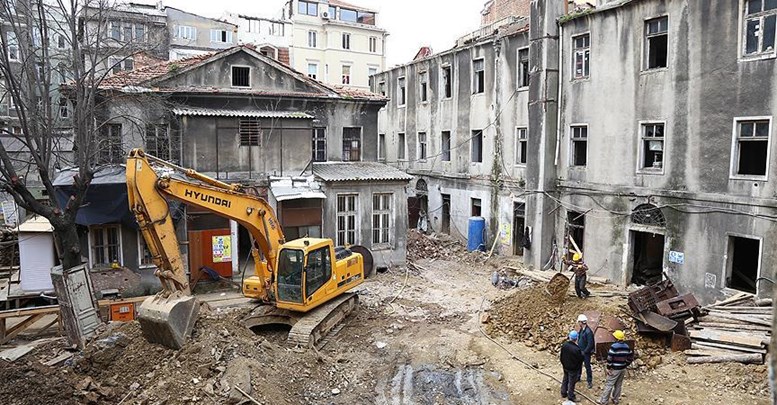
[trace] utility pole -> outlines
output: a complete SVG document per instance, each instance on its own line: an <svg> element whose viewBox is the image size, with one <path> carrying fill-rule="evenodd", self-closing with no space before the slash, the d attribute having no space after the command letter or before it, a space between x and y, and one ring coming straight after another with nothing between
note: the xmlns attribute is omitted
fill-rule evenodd
<svg viewBox="0 0 777 405"><path fill-rule="evenodd" d="M493 43L495 55L494 62L494 88L495 100L493 106L495 135L494 136L494 157L492 161L492 166L490 182L491 187L490 210L491 221L490 224L490 233L494 239L494 247L499 234L499 219L500 215L499 210L499 192L503 185L502 170L503 138L500 119L502 106L501 82L502 78L501 51L501 39L497 38Z"/></svg>

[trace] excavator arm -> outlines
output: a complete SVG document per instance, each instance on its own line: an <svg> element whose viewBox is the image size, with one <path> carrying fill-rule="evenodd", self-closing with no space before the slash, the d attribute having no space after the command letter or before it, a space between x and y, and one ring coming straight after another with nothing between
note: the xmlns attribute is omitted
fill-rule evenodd
<svg viewBox="0 0 777 405"><path fill-rule="evenodd" d="M244 193L240 185L228 184L211 178L190 169L186 169L146 154L141 149L133 149L128 157L126 171L129 205L136 218L147 246L158 269L155 274L160 279L163 289L157 296L146 299L139 309L139 319L144 335L150 341L176 348L181 347L194 325L198 308L186 276L174 227L167 200L174 199L236 221L245 227L255 240L253 252L256 276L260 278L258 297L265 301L269 301L270 284L276 257L285 239L273 209L263 199Z"/></svg>

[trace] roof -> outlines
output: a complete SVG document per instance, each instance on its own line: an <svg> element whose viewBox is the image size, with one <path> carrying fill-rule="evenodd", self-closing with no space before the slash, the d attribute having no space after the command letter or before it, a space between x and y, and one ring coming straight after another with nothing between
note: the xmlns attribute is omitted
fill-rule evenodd
<svg viewBox="0 0 777 405"><path fill-rule="evenodd" d="M91 182L89 183L92 185L107 184L121 184L126 183L126 169L124 165L103 166L95 173ZM73 177L79 173L79 168L66 168L57 173L52 185L56 187L68 187L73 185Z"/></svg>
<svg viewBox="0 0 777 405"><path fill-rule="evenodd" d="M172 112L176 115L183 116L201 116L224 117L245 117L268 118L312 119L316 117L302 112L269 111L263 110L240 110L216 109L189 107L182 107L180 108L173 108Z"/></svg>
<svg viewBox="0 0 777 405"><path fill-rule="evenodd" d="M48 219L41 216L35 215L20 225L19 224L18 232L53 232L53 228Z"/></svg>
<svg viewBox="0 0 777 405"><path fill-rule="evenodd" d="M313 164L313 174L317 177L326 182L355 181L410 181L413 177L394 167L378 162L322 162Z"/></svg>
<svg viewBox="0 0 777 405"><path fill-rule="evenodd" d="M365 7L359 6L353 4L338 0L329 0L328 3L331 6L349 8L347 9L352 9L360 11L365 11L370 12L377 13L376 11ZM320 1L320 3L325 3Z"/></svg>
<svg viewBox="0 0 777 405"><path fill-rule="evenodd" d="M321 185L310 176L301 178L287 178L271 179L270 188L274 197L278 201L282 201L298 199L326 199L326 195L321 190Z"/></svg>
<svg viewBox="0 0 777 405"><path fill-rule="evenodd" d="M239 45L227 49L173 61L166 61L129 71L123 71L110 76L103 80L98 87L103 90L117 90L121 91L128 89L135 91L140 88L146 88L150 91L159 92L174 92L238 94L301 97L318 97L352 99L375 101L384 101L389 100L384 96L364 90L345 87L337 85L328 85L311 78L293 69L284 63L262 55L251 45ZM319 93L309 92L281 92L265 89L237 89L202 86L179 88L160 87L155 81L171 77L233 54L239 51L243 51L255 57L297 79L306 83L312 88L320 90Z"/></svg>

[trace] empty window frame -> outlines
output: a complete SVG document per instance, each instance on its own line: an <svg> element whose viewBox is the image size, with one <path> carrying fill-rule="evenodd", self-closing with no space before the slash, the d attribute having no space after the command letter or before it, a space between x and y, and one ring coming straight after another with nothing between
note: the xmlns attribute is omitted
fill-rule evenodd
<svg viewBox="0 0 777 405"><path fill-rule="evenodd" d="M421 102L428 102L428 72L420 72L419 75L419 94Z"/></svg>
<svg viewBox="0 0 777 405"><path fill-rule="evenodd" d="M661 172L663 168L665 140L665 125L662 123L645 123L641 125L640 160L640 169L644 171L652 171Z"/></svg>
<svg viewBox="0 0 777 405"><path fill-rule="evenodd" d="M443 98L452 98L452 70L451 66L444 66L441 68L442 84L442 90Z"/></svg>
<svg viewBox="0 0 777 405"><path fill-rule="evenodd" d="M525 88L529 86L529 48L525 48L523 49L519 49L517 57L518 65L518 75L517 79L519 88Z"/></svg>
<svg viewBox="0 0 777 405"><path fill-rule="evenodd" d="M308 31L308 47L315 48L317 47L317 32L315 31Z"/></svg>
<svg viewBox="0 0 777 405"><path fill-rule="evenodd" d="M377 51L377 44L378 40L377 37L369 37L369 52L374 53L378 52Z"/></svg>
<svg viewBox="0 0 777 405"><path fill-rule="evenodd" d="M471 198L471 216L474 217L480 217L482 214L482 202L480 198Z"/></svg>
<svg viewBox="0 0 777 405"><path fill-rule="evenodd" d="M67 36L62 34L58 34L57 37L57 48L60 49L65 49L67 45L68 41L68 37Z"/></svg>
<svg viewBox="0 0 777 405"><path fill-rule="evenodd" d="M327 153L326 132L326 128L313 128L312 133L312 160L315 162L323 162L327 161Z"/></svg>
<svg viewBox="0 0 777 405"><path fill-rule="evenodd" d="M309 77L313 79L317 79L318 73L318 64L316 63L308 63L308 77Z"/></svg>
<svg viewBox="0 0 777 405"><path fill-rule="evenodd" d="M587 164L587 136L588 128L586 125L570 126L571 138L571 165L574 166L585 167Z"/></svg>
<svg viewBox="0 0 777 405"><path fill-rule="evenodd" d="M350 44L350 33L343 33L342 36L342 49L346 49L347 50L351 49Z"/></svg>
<svg viewBox="0 0 777 405"><path fill-rule="evenodd" d="M442 131L441 136L441 157L442 161L451 161L451 131Z"/></svg>
<svg viewBox="0 0 777 405"><path fill-rule="evenodd" d="M472 163L481 163L483 160L483 130L473 130L471 138L471 159Z"/></svg>
<svg viewBox="0 0 777 405"><path fill-rule="evenodd" d="M418 150L417 151L418 155L417 156L418 160L423 161L427 160L427 136L426 132L418 132L417 137Z"/></svg>
<svg viewBox="0 0 777 405"><path fill-rule="evenodd" d="M518 127L515 131L515 165L526 165L527 161L527 128L523 127Z"/></svg>
<svg viewBox="0 0 777 405"><path fill-rule="evenodd" d="M381 161L385 161L386 159L386 138L385 134L379 134L378 137L378 147L377 152L378 160Z"/></svg>
<svg viewBox="0 0 777 405"><path fill-rule="evenodd" d="M177 27L177 38L187 40L196 40L196 28L191 26L186 26L182 25Z"/></svg>
<svg viewBox="0 0 777 405"><path fill-rule="evenodd" d="M171 152L172 146L169 131L169 126L166 124L146 124L145 147L146 151L151 154L164 160L169 161L172 157Z"/></svg>
<svg viewBox="0 0 777 405"><path fill-rule="evenodd" d="M734 131L735 135L733 145L732 158L732 175L737 176L753 176L765 179L767 175L771 126L771 117L760 117L758 118L752 118L736 119Z"/></svg>
<svg viewBox="0 0 777 405"><path fill-rule="evenodd" d="M337 245L340 246L356 244L357 229L358 201L358 194L338 194L337 197Z"/></svg>
<svg viewBox="0 0 777 405"><path fill-rule="evenodd" d="M590 34L584 34L572 38L573 44L573 67L572 65L574 79L589 78L590 70Z"/></svg>
<svg viewBox="0 0 777 405"><path fill-rule="evenodd" d="M766 54L770 55L774 55L775 51L775 35L777 28L777 1L773 0L745 0L745 11L743 32L744 36L743 41L743 52L744 56L754 56Z"/></svg>
<svg viewBox="0 0 777 405"><path fill-rule="evenodd" d="M238 131L240 139L240 146L259 146L261 139L261 130L259 120L258 118L246 117L238 120Z"/></svg>
<svg viewBox="0 0 777 405"><path fill-rule="evenodd" d="M218 30L212 29L210 33L211 33L210 37L212 43L232 43L232 31L222 30Z"/></svg>
<svg viewBox="0 0 777 405"><path fill-rule="evenodd" d="M351 66L349 65L342 65L341 82L343 84L350 84L351 70Z"/></svg>
<svg viewBox="0 0 777 405"><path fill-rule="evenodd" d="M759 276L760 272L762 252L763 248L761 239L752 237L728 235L728 241L726 283L726 287L755 294L758 292ZM762 289L764 285L768 286L770 284L761 284Z"/></svg>
<svg viewBox="0 0 777 405"><path fill-rule="evenodd" d="M404 106L406 103L406 82L405 77L399 77L397 80L397 100L398 106Z"/></svg>
<svg viewBox="0 0 777 405"><path fill-rule="evenodd" d="M8 55L8 59L11 61L19 61L20 57L19 52L19 47L17 37L15 32L11 31L7 31L6 34L7 49Z"/></svg>
<svg viewBox="0 0 777 405"><path fill-rule="evenodd" d="M472 94L478 94L485 92L485 66L484 59L479 59L473 60L472 65L473 70L472 85Z"/></svg>
<svg viewBox="0 0 777 405"><path fill-rule="evenodd" d="M405 134L403 133L398 133L397 148L397 156L398 160L405 160L406 158L406 141Z"/></svg>
<svg viewBox="0 0 777 405"><path fill-rule="evenodd" d="M664 16L658 18L650 19L645 22L645 38L644 42L645 50L645 69L651 69L664 68L668 66L668 17Z"/></svg>
<svg viewBox="0 0 777 405"><path fill-rule="evenodd" d="M391 241L391 233L392 199L393 195L390 193L373 193L372 212L372 245L389 245Z"/></svg>
<svg viewBox="0 0 777 405"><path fill-rule="evenodd" d="M382 81L378 83L378 93L383 96L385 97L386 95L386 82L384 81Z"/></svg>
<svg viewBox="0 0 777 405"><path fill-rule="evenodd" d="M342 161L361 161L361 127L347 127L343 129L343 138Z"/></svg>
<svg viewBox="0 0 777 405"><path fill-rule="evenodd" d="M119 163L124 161L126 155L123 149L122 128L122 124L108 124L103 127L103 139L99 148L100 162L103 163Z"/></svg>
<svg viewBox="0 0 777 405"><path fill-rule="evenodd" d="M231 82L233 87L250 87L250 67L235 66L231 66Z"/></svg>
<svg viewBox="0 0 777 405"><path fill-rule="evenodd" d="M298 1L298 13L303 15L318 16L318 2Z"/></svg>
<svg viewBox="0 0 777 405"><path fill-rule="evenodd" d="M69 111L68 100L64 97L61 96L59 99L59 117L64 119L69 117Z"/></svg>

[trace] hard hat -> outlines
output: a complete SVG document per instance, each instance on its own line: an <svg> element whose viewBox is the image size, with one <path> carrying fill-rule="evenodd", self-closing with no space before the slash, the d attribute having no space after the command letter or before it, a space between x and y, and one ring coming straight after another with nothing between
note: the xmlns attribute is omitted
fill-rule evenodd
<svg viewBox="0 0 777 405"><path fill-rule="evenodd" d="M620 330L617 330L613 332L613 336L619 341L621 341L625 340L625 335L624 331Z"/></svg>
<svg viewBox="0 0 777 405"><path fill-rule="evenodd" d="M579 322L587 323L587 316L583 314L580 314L577 319L578 323Z"/></svg>
<svg viewBox="0 0 777 405"><path fill-rule="evenodd" d="M568 336L569 338L569 340L577 340L578 338L578 332L573 330L574 331L570 331Z"/></svg>
<svg viewBox="0 0 777 405"><path fill-rule="evenodd" d="M572 260L575 261L580 261L582 259L582 255L579 253L575 252L573 255Z"/></svg>

